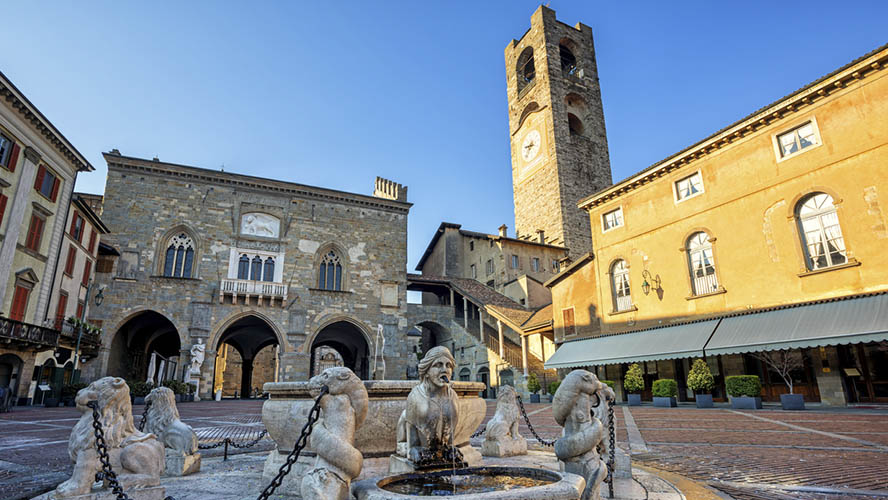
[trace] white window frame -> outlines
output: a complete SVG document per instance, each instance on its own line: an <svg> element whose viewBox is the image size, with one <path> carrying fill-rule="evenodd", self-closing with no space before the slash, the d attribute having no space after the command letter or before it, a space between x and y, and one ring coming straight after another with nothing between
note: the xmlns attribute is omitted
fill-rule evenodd
<svg viewBox="0 0 888 500"><path fill-rule="evenodd" d="M632 310L634 306L631 295L631 291L630 270L627 262L623 259L618 259L611 264L610 273L611 289L613 297L614 307L614 312L622 312ZM621 269L617 271L617 267L621 262L623 265Z"/></svg>
<svg viewBox="0 0 888 500"><path fill-rule="evenodd" d="M471 275L472 279L477 279L477 272L475 264L471 264L470 267L471 271Z"/></svg>
<svg viewBox="0 0 888 500"><path fill-rule="evenodd" d="M814 116L811 116L794 124L790 127L785 128L780 131L772 135L772 141L777 163L779 163L790 158L794 158L803 153L815 149L823 144L818 124ZM780 137L790 133L794 132L809 124L813 127L814 136L814 142L809 146L788 154L784 155L782 149L780 142Z"/></svg>
<svg viewBox="0 0 888 500"><path fill-rule="evenodd" d="M602 234L624 226L625 222L624 214L621 206L606 212L601 214L601 220ZM613 227L608 228L606 224L606 219L608 215L619 212L619 224L615 224Z"/></svg>
<svg viewBox="0 0 888 500"><path fill-rule="evenodd" d="M838 216L838 211L833 197L826 192L817 192L804 197L797 205L796 212L798 220L798 229L802 242L802 248L805 258L806 271L817 271L845 265L849 260L845 239ZM810 247L815 244L808 240L811 232L805 228L805 223L810 221L816 224L815 231L818 235L820 245L824 246L824 257L827 265L820 266L816 265L814 257L811 253ZM827 197L830 202L829 208L816 208L806 214L802 214L802 208L820 195ZM838 231L838 236L830 239L830 232L825 222L830 215L835 218L835 227ZM833 252L828 251L829 243L838 242L842 249ZM840 262L833 262L833 253L839 253L844 260Z"/></svg>
<svg viewBox="0 0 888 500"><path fill-rule="evenodd" d="M254 256L259 256L262 261L262 271L264 275L264 266L265 260L270 257L274 259L274 280L270 283L283 283L283 265L285 254L284 252L279 253L262 251L251 249L231 248L228 271L228 279L233 280L238 280L238 267L240 256L245 254L249 257L251 264ZM255 280L243 280L246 281L257 281Z"/></svg>
<svg viewBox="0 0 888 500"><path fill-rule="evenodd" d="M715 264L713 241L713 237L705 231L697 231L689 237L686 241L688 264L688 270L691 281L692 289L692 296L698 296L711 294L718 291L722 286L718 278L718 269ZM693 248L691 242L698 234L702 234L706 236L706 241ZM696 276L695 260L702 265L703 274L700 276ZM707 274L706 270L710 266L713 272ZM704 265L708 262L709 266Z"/></svg>
<svg viewBox="0 0 888 500"><path fill-rule="evenodd" d="M539 272L541 271L540 264L540 259L537 257L532 257L531 260L531 268L533 272Z"/></svg>
<svg viewBox="0 0 888 500"><path fill-rule="evenodd" d="M488 259L486 262L486 271L487 275L490 275L494 273L495 269L495 267L492 259Z"/></svg>
<svg viewBox="0 0 888 500"><path fill-rule="evenodd" d="M689 175L686 175L675 180L672 184L674 199L675 203L677 204L701 195L705 192L705 186L703 180L701 171L697 170ZM698 175L700 183L700 190L696 193L691 194L685 197L681 197L678 185L681 182L692 178Z"/></svg>
<svg viewBox="0 0 888 500"><path fill-rule="evenodd" d="M516 254L511 254L510 263L510 268L513 269L518 269L520 264L519 256Z"/></svg>

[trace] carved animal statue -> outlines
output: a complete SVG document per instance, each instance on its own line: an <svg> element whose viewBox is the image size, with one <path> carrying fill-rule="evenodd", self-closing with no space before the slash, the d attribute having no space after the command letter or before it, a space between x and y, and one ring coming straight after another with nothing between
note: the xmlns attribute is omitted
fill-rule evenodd
<svg viewBox="0 0 888 500"><path fill-rule="evenodd" d="M601 421L591 415L592 396L608 386L601 383L594 374L584 370L573 370L561 383L553 399L553 415L557 423L564 427L562 437L557 440L554 447L557 458L564 463L564 471L582 475L587 481L581 500L600 500L600 487L607 474L607 466L597 452L597 447L604 437L605 429Z"/></svg>
<svg viewBox="0 0 888 500"><path fill-rule="evenodd" d="M328 392L321 400L321 417L314 427L310 437L310 446L318 454L314 466L303 479L301 486L301 495L304 500L347 500L349 496L350 481L361 473L363 462L363 457L360 451L354 447L355 430L361 425L366 417L369 403L368 395L364 384L350 369L343 367L330 367L310 380L310 388L319 391L322 386L327 386Z"/></svg>
<svg viewBox="0 0 888 500"><path fill-rule="evenodd" d="M198 449L198 438L191 427L181 422L175 402L175 393L167 387L159 387L152 390L146 398L146 402L151 403L146 420L145 431L155 434L165 447L189 455L195 453Z"/></svg>
<svg viewBox="0 0 888 500"><path fill-rule="evenodd" d="M488 423L485 430L485 441L482 446L482 453L487 456L508 456L526 454L527 450L526 440L518 433L519 421L519 409L517 403L518 395L513 387L504 384L498 391L496 409L495 414Z"/></svg>
<svg viewBox="0 0 888 500"><path fill-rule="evenodd" d="M101 467L95 445L92 409L86 406L89 401L97 401L105 440L111 465L121 484L126 490L159 485L160 474L164 467L164 449L160 441L153 434L137 431L133 423L129 390L123 378L105 377L94 382L77 393L75 400L78 409L82 412L82 416L71 432L68 449L68 453L75 465L71 478L64 482L51 494L51 498L64 498L85 494L89 492Z"/></svg>

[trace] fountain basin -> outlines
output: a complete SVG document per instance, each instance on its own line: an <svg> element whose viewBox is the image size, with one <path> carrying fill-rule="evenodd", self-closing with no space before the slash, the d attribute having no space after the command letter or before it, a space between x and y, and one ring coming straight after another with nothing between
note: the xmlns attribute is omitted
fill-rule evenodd
<svg viewBox="0 0 888 500"><path fill-rule="evenodd" d="M450 470L443 469L429 472L404 474L368 479L352 484L352 496L357 500L393 500L424 499L443 496L451 496L466 500L578 500L585 487L585 480L578 475L528 467L471 467L462 469Z"/></svg>
<svg viewBox="0 0 888 500"><path fill-rule="evenodd" d="M354 445L366 458L388 456L396 451L396 438L397 423L402 411L406 408L406 399L412 388L419 384L418 380L400 381L379 380L364 382L369 398L368 412L364 423L356 430ZM262 420L281 453L286 454L291 451L314 403L314 398L309 392L308 382L280 382L265 384L262 389L270 395L263 405ZM468 445L470 437L484 419L486 408L485 401L478 396L485 388L485 383L454 381L452 387L459 397L459 424L454 431L454 444L461 447ZM311 447L305 449L311 455Z"/></svg>

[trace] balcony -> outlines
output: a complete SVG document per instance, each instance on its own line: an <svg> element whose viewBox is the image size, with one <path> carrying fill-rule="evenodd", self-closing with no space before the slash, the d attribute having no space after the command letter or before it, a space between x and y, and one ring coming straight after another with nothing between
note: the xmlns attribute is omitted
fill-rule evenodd
<svg viewBox="0 0 888 500"><path fill-rule="evenodd" d="M21 322L7 318L0 318L0 343L7 344L14 344L22 348L40 350L57 347L59 338L59 331L53 329Z"/></svg>
<svg viewBox="0 0 888 500"><path fill-rule="evenodd" d="M78 337L80 337L80 345L81 353L88 357L94 357L100 345L101 341L99 334L85 332L81 335L77 327L61 318L57 318L56 322L57 328L60 332L59 341L59 345L72 349L76 348Z"/></svg>
<svg viewBox="0 0 888 500"><path fill-rule="evenodd" d="M219 304L224 303L226 296L231 296L232 303L238 303L238 297L244 297L244 303L249 304L251 298L255 297L258 301L258 305L262 306L267 299L267 305L274 305L275 300L280 300L279 306L284 307L287 298L288 286L280 283L246 280L228 279L224 279L220 281L219 296Z"/></svg>

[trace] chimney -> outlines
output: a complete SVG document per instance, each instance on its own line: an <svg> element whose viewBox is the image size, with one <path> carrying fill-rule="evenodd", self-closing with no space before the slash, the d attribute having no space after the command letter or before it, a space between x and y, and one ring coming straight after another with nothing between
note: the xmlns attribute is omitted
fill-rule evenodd
<svg viewBox="0 0 888 500"><path fill-rule="evenodd" d="M379 177L376 177L373 196L376 197L398 201L406 202L407 198L407 187L390 180Z"/></svg>
<svg viewBox="0 0 888 500"><path fill-rule="evenodd" d="M504 224L499 227L499 236L502 237L507 237L507 225Z"/></svg>
<svg viewBox="0 0 888 500"><path fill-rule="evenodd" d="M545 244L545 234L544 230L537 230L538 238L538 242L542 244Z"/></svg>

